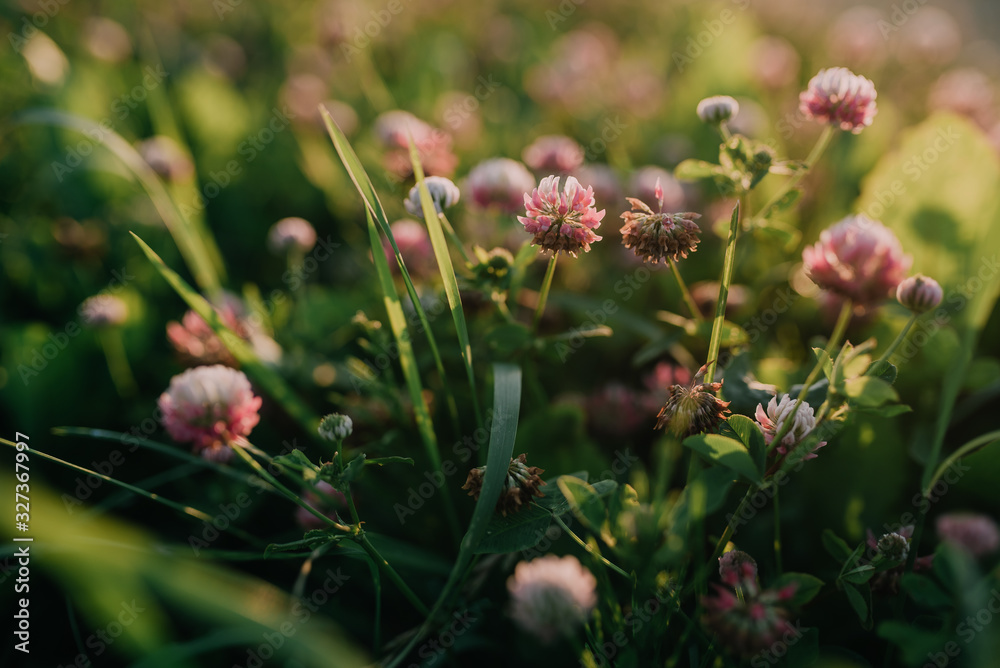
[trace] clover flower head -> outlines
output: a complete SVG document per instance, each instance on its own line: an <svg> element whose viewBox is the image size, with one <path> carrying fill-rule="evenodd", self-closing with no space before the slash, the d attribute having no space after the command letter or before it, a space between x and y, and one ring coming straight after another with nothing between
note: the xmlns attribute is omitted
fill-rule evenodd
<svg viewBox="0 0 1000 668"><path fill-rule="evenodd" d="M258 411L262 402L261 398L254 395L247 377L241 372L222 365L196 367L173 377L168 388L158 400L164 426L173 439L179 442L192 442L196 453L209 460L226 461L233 455L227 445L248 436L259 420Z"/></svg>
<svg viewBox="0 0 1000 668"><path fill-rule="evenodd" d="M511 600L511 616L517 625L527 632L537 637L544 643L552 643L561 636L570 634L585 623L596 605L596 578L573 556L558 557L553 554L536 559L518 563L513 574L507 581L507 587Z"/></svg>
<svg viewBox="0 0 1000 668"><path fill-rule="evenodd" d="M755 417L759 427L764 435L765 442L768 446L790 418L793 422L791 428L783 437L781 442L777 447L778 452L783 455L787 454L815 428L816 422L813 408L807 402L803 401L793 416L792 412L798 400L790 395L786 394L778 400L777 396L771 398L766 409L759 403L756 409ZM816 451L826 445L825 441L817 444L809 454L805 455L803 459L813 459L817 457Z"/></svg>
<svg viewBox="0 0 1000 668"><path fill-rule="evenodd" d="M949 513L938 517L936 521L936 531L941 540L959 548L974 557L982 557L996 552L1000 544L1000 531L994 521L986 515L971 513Z"/></svg>
<svg viewBox="0 0 1000 668"><path fill-rule="evenodd" d="M939 283L932 278L919 274L917 274L903 280L897 287L896 294L897 300L905 307L914 313L919 314L935 308L941 303L943 296L943 291Z"/></svg>
<svg viewBox="0 0 1000 668"><path fill-rule="evenodd" d="M603 239L594 232L607 212L596 210L592 188L584 188L575 177L567 176L560 190L560 176L551 175L544 178L529 196L526 192L523 197L526 215L517 217L528 232L534 235L533 244L541 246L542 250L556 253L563 251L575 256L580 251L589 252L590 244Z"/></svg>
<svg viewBox="0 0 1000 668"><path fill-rule="evenodd" d="M688 386L674 385L669 388L669 396L658 414L656 428L667 428L677 437L682 439L688 436L715 431L730 411L728 407L730 402L720 400L716 395L721 389L723 382L702 383L701 379L706 369L702 367Z"/></svg>
<svg viewBox="0 0 1000 668"><path fill-rule="evenodd" d="M80 306L78 311L82 322L85 326L98 328L122 325L127 320L128 310L126 303L119 297L109 294L99 294L87 298Z"/></svg>
<svg viewBox="0 0 1000 668"><path fill-rule="evenodd" d="M872 81L862 76L857 75L846 68L838 67L822 70L811 79L806 90L800 94L800 111L809 118L838 127L839 129L857 134L870 125L877 112L876 99L877 93Z"/></svg>
<svg viewBox="0 0 1000 668"><path fill-rule="evenodd" d="M530 145L524 149L522 156L524 163L534 170L542 172L554 172L563 174L574 170L582 164L584 159L584 150L574 139L561 135L545 135L539 137Z"/></svg>
<svg viewBox="0 0 1000 668"><path fill-rule="evenodd" d="M814 245L806 247L803 252L804 269L809 278L820 287L852 300L856 305L864 307L874 305L889 296L906 276L913 259L904 253L898 238L881 223L860 214L855 216L849 216L822 232L819 239Z"/></svg>
<svg viewBox="0 0 1000 668"><path fill-rule="evenodd" d="M628 197L632 210L620 214L625 223L620 230L623 244L627 248L632 249L636 256L654 264L664 261L685 258L698 247L700 228L694 221L701 216L696 213L663 213L664 194L658 179L654 192L658 207L656 211L639 199Z"/></svg>
<svg viewBox="0 0 1000 668"><path fill-rule="evenodd" d="M460 200L460 192L458 188L450 179L439 176L428 176L424 180L437 213L442 213L445 209L455 205ZM409 213L421 219L424 217L419 188L415 184L410 190L408 196L404 201L404 206Z"/></svg>
<svg viewBox="0 0 1000 668"><path fill-rule="evenodd" d="M316 231L310 223L304 219L296 217L289 217L280 220L271 227L268 236L268 244L273 253L283 253L293 249L303 253L307 252L313 248L317 239Z"/></svg>
<svg viewBox="0 0 1000 668"><path fill-rule="evenodd" d="M535 183L534 177L524 164L508 158L499 157L486 160L476 165L468 174L466 184L472 200L478 207L485 208L494 206L504 213L515 214L523 204L523 194L533 188Z"/></svg>

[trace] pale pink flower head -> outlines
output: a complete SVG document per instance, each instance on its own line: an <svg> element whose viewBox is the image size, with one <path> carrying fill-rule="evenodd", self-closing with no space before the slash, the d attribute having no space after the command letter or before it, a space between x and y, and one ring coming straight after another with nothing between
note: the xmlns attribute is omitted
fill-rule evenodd
<svg viewBox="0 0 1000 668"><path fill-rule="evenodd" d="M697 114L702 122L711 125L719 125L730 120L739 113L739 103L732 96L720 95L706 98L701 100L697 106Z"/></svg>
<svg viewBox="0 0 1000 668"><path fill-rule="evenodd" d="M287 217L274 224L268 233L268 243L271 250L277 253L283 253L293 249L303 253L307 252L312 249L316 242L317 237L315 229L308 221L297 217Z"/></svg>
<svg viewBox="0 0 1000 668"><path fill-rule="evenodd" d="M333 521L339 521L338 511L347 508L346 496L326 481L318 481L313 488L304 489L301 497L304 502L323 513ZM295 516L296 523L305 530L317 530L326 528L327 524L303 507L297 506Z"/></svg>
<svg viewBox="0 0 1000 668"><path fill-rule="evenodd" d="M586 622L597 602L595 577L573 556L558 557L550 554L537 559L517 563L514 574L507 580L507 588L511 598L511 617L525 631L535 636L544 643L551 643L563 635L569 635Z"/></svg>
<svg viewBox="0 0 1000 668"><path fill-rule="evenodd" d="M583 165L574 171L574 175L581 183L593 188L595 199L605 203L613 203L623 201L622 183L614 169L603 163L589 163Z"/></svg>
<svg viewBox="0 0 1000 668"><path fill-rule="evenodd" d="M816 422L813 408L807 402L803 401L794 416L792 412L796 403L796 398L785 393L779 402L777 397L772 397L766 409L759 403L756 409L755 417L759 427L764 436L765 444L770 445L787 420L792 419L792 425L777 447L777 451L782 455L787 454L815 428ZM804 456L805 460L817 458L816 451L826 445L825 440L816 444L810 453Z"/></svg>
<svg viewBox="0 0 1000 668"><path fill-rule="evenodd" d="M427 231L424 225L414 220L402 219L391 224L390 229L409 272L413 277L424 278L433 275L436 267L433 250ZM391 269L394 273L399 274L399 268L391 245L388 240L383 239L383 249Z"/></svg>
<svg viewBox="0 0 1000 668"><path fill-rule="evenodd" d="M904 254L899 240L888 228L862 214L846 218L821 233L819 242L803 250L804 268L810 279L823 289L829 290L862 306L872 305L888 297L904 278L912 262L912 258Z"/></svg>
<svg viewBox="0 0 1000 668"><path fill-rule="evenodd" d="M870 126L877 111L875 99L877 95L873 82L842 67L822 70L810 80L806 91L800 93L800 111L809 118L838 127L842 130L858 134L866 127Z"/></svg>
<svg viewBox="0 0 1000 668"><path fill-rule="evenodd" d="M460 192L457 186L448 178L437 176L429 176L425 178L425 183L436 211L441 214L446 208L454 206L460 200ZM415 184L410 190L407 197L404 201L404 206L409 213L422 219L424 217L419 187Z"/></svg>
<svg viewBox="0 0 1000 668"><path fill-rule="evenodd" d="M943 290L937 281L921 274L917 274L904 280L898 285L896 293L897 299L901 304L914 313L923 313L936 307L941 303L943 296Z"/></svg>
<svg viewBox="0 0 1000 668"><path fill-rule="evenodd" d="M126 303L119 297L109 294L102 293L88 298L81 304L78 310L82 323L87 326L96 328L116 326L123 324L127 320L128 312Z"/></svg>
<svg viewBox="0 0 1000 668"><path fill-rule="evenodd" d="M154 172L164 180L170 182L177 182L189 180L194 175L194 165L186 149L185 149L169 136L157 135L142 141L136 145L136 149Z"/></svg>
<svg viewBox="0 0 1000 668"><path fill-rule="evenodd" d="M982 557L996 552L1000 544L1000 531L994 521L986 515L971 513L950 513L938 517L936 521L936 530L940 539L966 552L973 557Z"/></svg>
<svg viewBox="0 0 1000 668"><path fill-rule="evenodd" d="M530 145L524 149L522 156L523 160L531 169L541 172L567 173L574 170L582 164L584 159L584 150L574 139L561 135L545 135L539 137Z"/></svg>
<svg viewBox="0 0 1000 668"><path fill-rule="evenodd" d="M498 157L481 162L472 169L468 175L466 184L472 200L478 207L485 208L494 206L504 213L516 214L523 202L523 194L534 187L535 179L529 170L520 162L507 158Z"/></svg>
<svg viewBox="0 0 1000 668"><path fill-rule="evenodd" d="M263 400L253 394L249 381L242 372L220 365L192 368L172 378L168 389L160 397L158 403L164 426L173 439L179 442L192 442L196 453L207 459L225 462L233 455L227 444L248 436L259 420L258 411Z"/></svg>
<svg viewBox="0 0 1000 668"><path fill-rule="evenodd" d="M541 180L538 187L529 195L525 192L523 199L527 215L518 217L526 231L534 235L533 244L541 246L543 251L559 252L563 251L575 256L581 250L588 252L592 243L603 239L594 232L605 215L605 210L596 211L592 187L584 188L575 177L566 176L562 190L559 189L560 176L551 175Z"/></svg>
<svg viewBox="0 0 1000 668"><path fill-rule="evenodd" d="M734 584L744 578L756 579L758 570L757 562L748 553L738 550L731 550L719 557L719 568L720 576L725 583Z"/></svg>

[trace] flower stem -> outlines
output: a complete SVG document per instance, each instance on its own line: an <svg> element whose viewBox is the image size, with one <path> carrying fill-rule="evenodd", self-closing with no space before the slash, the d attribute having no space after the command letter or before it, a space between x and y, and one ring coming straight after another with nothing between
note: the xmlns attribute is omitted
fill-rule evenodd
<svg viewBox="0 0 1000 668"><path fill-rule="evenodd" d="M452 225L443 212L439 214L439 218L442 224L442 227L454 246L459 250L464 260L467 264L472 265L472 261L460 239L457 235Z"/></svg>
<svg viewBox="0 0 1000 668"><path fill-rule="evenodd" d="M762 208L755 218L766 218L772 208L804 178L818 160L829 144L835 131L832 125L826 125L821 135L806 159L804 168L800 170L789 179Z"/></svg>
<svg viewBox="0 0 1000 668"><path fill-rule="evenodd" d="M126 397L134 395L136 391L136 384L128 360L126 351L120 333L116 328L99 331L98 336L104 351L110 374L119 396Z"/></svg>
<svg viewBox="0 0 1000 668"><path fill-rule="evenodd" d="M532 332L537 331L548 297L553 280L554 272L557 264L558 252L554 252L550 260L542 284L537 305L532 324Z"/></svg>
<svg viewBox="0 0 1000 668"><path fill-rule="evenodd" d="M707 362L708 366L705 379L706 384L713 382L716 369L721 341L721 336L728 296L729 288L731 283L735 261L735 248L739 230L742 198L733 209L729 234L725 255L723 271L716 308L716 313L711 334Z"/></svg>
<svg viewBox="0 0 1000 668"><path fill-rule="evenodd" d="M774 519L774 546L776 570L776 575L779 576L783 573L782 558L781 524L780 515L779 490L776 488L773 498L774 506L773 505Z"/></svg>
<svg viewBox="0 0 1000 668"><path fill-rule="evenodd" d="M867 376L874 372L885 362L887 362L898 347L905 339L910 330L922 314L914 313L901 331L890 345L869 369Z"/></svg>
<svg viewBox="0 0 1000 668"><path fill-rule="evenodd" d="M668 257L668 260L674 276L681 290L682 297L691 313L694 320L699 323L705 320L697 306L689 289L681 275L674 259Z"/></svg>
<svg viewBox="0 0 1000 668"><path fill-rule="evenodd" d="M355 540L371 557L378 565L379 567L400 590L403 594L417 610L419 612L426 617L428 616L430 611L427 607L417 596L402 578L380 554L370 542L364 532L361 532Z"/></svg>
<svg viewBox="0 0 1000 668"><path fill-rule="evenodd" d="M778 447L784 437L790 430L795 422L794 418L797 414L808 393L811 386L817 379L823 368L823 360L819 359L806 379L789 416L783 423L768 447L768 452ZM850 320L853 309L853 302L849 299L844 302L833 332L825 349L826 355L832 357L833 353L840 344Z"/></svg>
<svg viewBox="0 0 1000 668"><path fill-rule="evenodd" d="M351 533L352 529L331 519L305 502L297 495L282 484L269 472L262 467L247 451L245 446L237 442L229 444L237 454L261 476L293 502L305 509L331 527L345 533Z"/></svg>
<svg viewBox="0 0 1000 668"><path fill-rule="evenodd" d="M618 566L607 559L597 552L588 544L579 537L561 518L558 514L553 514L553 517L562 529L579 545L592 556L598 560L610 569L633 582L633 576L626 572Z"/></svg>

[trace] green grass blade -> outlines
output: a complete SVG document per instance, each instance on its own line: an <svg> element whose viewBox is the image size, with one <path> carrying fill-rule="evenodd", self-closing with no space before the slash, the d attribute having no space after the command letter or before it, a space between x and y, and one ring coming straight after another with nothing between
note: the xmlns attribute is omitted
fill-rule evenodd
<svg viewBox="0 0 1000 668"><path fill-rule="evenodd" d="M441 222L426 184L417 149L410 136L409 147L411 160L418 188L425 221L440 273L456 330L462 358L465 366L477 427L482 425L482 417L474 375L471 346L461 298L454 268Z"/></svg>
<svg viewBox="0 0 1000 668"><path fill-rule="evenodd" d="M462 541L459 553L448 580L426 621L405 647L386 668L394 668L404 661L413 648L433 629L439 614L449 606L451 599L466 576L466 571L475 555L475 551L484 536L503 487L514 446L520 406L522 373L519 366L511 364L494 364L494 408L484 483L466 534Z"/></svg>
<svg viewBox="0 0 1000 668"><path fill-rule="evenodd" d="M385 213L366 171L344 135L335 122L327 109L320 105L320 110L329 135L341 161L365 204L366 209L373 217L379 228L389 241L400 270L400 274L422 327L422 331L426 333L433 358L444 389L446 401L453 423L453 428L457 437L461 432L453 396L449 390L441 356L429 322L397 244L393 236ZM382 252L381 243L377 248L373 246L373 252Z"/></svg>
<svg viewBox="0 0 1000 668"><path fill-rule="evenodd" d="M194 465L213 470L217 473L234 479L243 483L250 484L252 480L258 486L266 484L255 476L248 475L214 461L210 461L174 446L135 437L123 433L107 430L82 427L54 427L51 431L52 435L63 436L77 436L99 440L114 441L124 444L133 445L155 451ZM275 493L273 489L266 487L268 491Z"/></svg>
<svg viewBox="0 0 1000 668"><path fill-rule="evenodd" d="M166 506L184 515L202 522L212 523L213 517L201 510L179 503L116 479L34 449L29 448L27 451L33 456L38 456L74 470L93 476L134 493ZM227 531L251 543L259 543L257 538L235 527L229 526ZM16 448L16 444L1 438L0 443Z"/></svg>
<svg viewBox="0 0 1000 668"><path fill-rule="evenodd" d="M316 432L320 418L298 398L280 375L268 366L262 363L249 345L223 323L207 300L192 289L176 272L169 268L155 252L139 237L132 233L145 254L164 278L194 311L206 321L227 348L241 365L241 369L265 392L282 406L287 413L299 422L308 434L316 441L321 442Z"/></svg>
<svg viewBox="0 0 1000 668"><path fill-rule="evenodd" d="M96 138L96 142L102 145L123 162L143 187L173 238L197 284L211 295L221 291L220 277L212 258L212 253L177 206L159 177L132 146L120 135L86 118L61 111L46 109L35 109L21 113L14 120L14 125L50 125L72 130Z"/></svg>
<svg viewBox="0 0 1000 668"><path fill-rule="evenodd" d="M399 362L413 406L416 424L431 463L436 470L441 469L441 459L437 440L428 406L422 392L422 387L418 368L401 303L385 256L382 251L380 238L370 211L366 211L366 215L374 263L391 329L399 349ZM452 503L449 487L446 485L441 488L443 501L450 525L457 541L460 533L457 517Z"/></svg>

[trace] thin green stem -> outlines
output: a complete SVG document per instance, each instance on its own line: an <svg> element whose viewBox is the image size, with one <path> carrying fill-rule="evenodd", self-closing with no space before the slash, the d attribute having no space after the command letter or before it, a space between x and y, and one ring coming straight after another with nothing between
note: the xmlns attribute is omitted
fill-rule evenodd
<svg viewBox="0 0 1000 668"><path fill-rule="evenodd" d="M231 446L236 453L263 478L280 491L289 499L315 516L331 527L348 534L352 533L352 529L331 519L310 505L301 500L298 495L291 491L280 482L247 452L246 446L234 441Z"/></svg>
<svg viewBox="0 0 1000 668"><path fill-rule="evenodd" d="M774 546L776 569L776 575L779 576L783 573L782 554L781 527L779 491L776 487L773 498L774 528Z"/></svg>
<svg viewBox="0 0 1000 668"><path fill-rule="evenodd" d="M707 563L714 564L722 554L726 544L729 542L735 530L734 525L737 519L742 516L742 512L749 503L752 497L760 488L751 486L733 514L733 520L728 523L713 552L711 557Z"/></svg>
<svg viewBox="0 0 1000 668"><path fill-rule="evenodd" d="M766 218L772 208L790 191L800 182L816 163L831 141L835 131L832 125L826 125L821 135L805 160L805 167L792 176L775 194L762 208L755 218Z"/></svg>
<svg viewBox="0 0 1000 668"><path fill-rule="evenodd" d="M420 613L426 617L429 615L430 610L417 596L402 578L380 554L367 538L367 536L362 532L354 539L376 562L381 570L386 574Z"/></svg>
<svg viewBox="0 0 1000 668"><path fill-rule="evenodd" d="M668 258L670 267L682 293L682 297L691 313L694 320L699 323L705 320L697 306L689 289L681 275L674 259Z"/></svg>
<svg viewBox="0 0 1000 668"><path fill-rule="evenodd" d="M532 324L532 331L536 332L544 311L552 283L558 256L558 252L554 252L549 262L542 284L537 305Z"/></svg>
<svg viewBox="0 0 1000 668"><path fill-rule="evenodd" d="M889 347L883 353L869 369L869 374L877 371L885 361L886 363L898 347L905 339L910 330L922 314L914 313Z"/></svg>
<svg viewBox="0 0 1000 668"><path fill-rule="evenodd" d="M592 556L598 560L610 569L631 581L635 580L634 577L595 551L572 530L561 518L557 513L552 515L561 528L579 545Z"/></svg>
<svg viewBox="0 0 1000 668"><path fill-rule="evenodd" d="M853 302L849 299L844 302L833 332L825 348L826 356L832 358L834 352L839 345L846 331L853 309ZM819 359L806 379L794 405L793 409L788 415L796 416L812 385L817 379L823 368L823 360ZM782 424L768 447L768 451L775 449L794 424L795 419L786 419Z"/></svg>
<svg viewBox="0 0 1000 668"><path fill-rule="evenodd" d="M722 328L724 321L729 289L731 283L735 261L735 253L736 243L739 231L742 202L742 197L733 209L729 234L725 255L723 270L716 309L716 313L710 339L707 364L708 366L705 378L705 383L713 383L720 349Z"/></svg>
<svg viewBox="0 0 1000 668"><path fill-rule="evenodd" d="M461 241L450 222L443 212L439 214L439 219L442 223L442 227L452 243L460 252L465 262L470 265L474 264Z"/></svg>
<svg viewBox="0 0 1000 668"><path fill-rule="evenodd" d="M121 336L120 331L114 328L110 328L97 332L106 358L110 374L119 396L126 397L134 395L136 391L136 384L128 361L127 354Z"/></svg>

